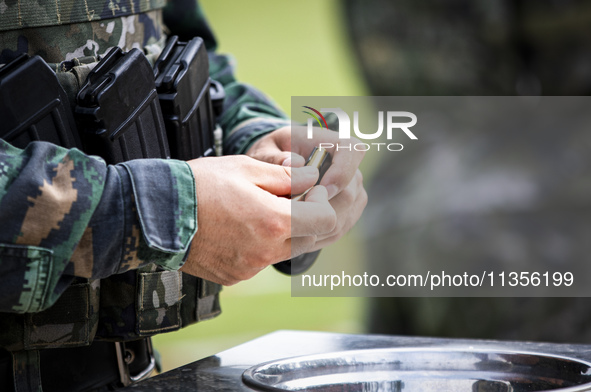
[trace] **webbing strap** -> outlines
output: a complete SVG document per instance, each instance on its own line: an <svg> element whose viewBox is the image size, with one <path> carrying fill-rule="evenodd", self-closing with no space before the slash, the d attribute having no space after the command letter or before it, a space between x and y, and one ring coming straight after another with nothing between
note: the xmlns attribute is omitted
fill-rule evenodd
<svg viewBox="0 0 591 392"><path fill-rule="evenodd" d="M162 332L173 331L197 322L213 318L221 313L219 298L220 285L176 271L159 271L150 272L130 271L127 273L113 276L106 280L85 282L81 279L69 287L52 307L43 312L28 314L2 313L0 320L0 346L10 351L15 351L67 347L85 346L90 344L96 336L101 340L127 341L149 336Z"/></svg>
<svg viewBox="0 0 591 392"><path fill-rule="evenodd" d="M71 285L55 304L47 310L39 313L28 314L24 327L24 348L28 350L45 348L83 346L92 342L98 319L98 287L92 286L90 282Z"/></svg>
<svg viewBox="0 0 591 392"><path fill-rule="evenodd" d="M12 352L13 364L13 368L14 390L17 392L42 392L40 368L40 356L38 350L28 350L24 351Z"/></svg>
<svg viewBox="0 0 591 392"><path fill-rule="evenodd" d="M106 0L65 0L53 1L31 0L19 0L5 3L0 20L0 31L37 27L52 26L74 23L90 22L120 17L149 11L165 7L166 0L124 0L120 1Z"/></svg>
<svg viewBox="0 0 591 392"><path fill-rule="evenodd" d="M221 285L205 280L199 278L199 285L196 314L196 321L201 321L213 318L221 313L221 310L219 300L219 293L221 290Z"/></svg>
<svg viewBox="0 0 591 392"><path fill-rule="evenodd" d="M72 347L89 345L92 341L96 331L98 320L99 293L100 281L89 281L85 279L79 279L64 292L53 306L42 312L21 314L13 313L0 313L0 341L0 346L10 351L32 350L59 347Z"/></svg>

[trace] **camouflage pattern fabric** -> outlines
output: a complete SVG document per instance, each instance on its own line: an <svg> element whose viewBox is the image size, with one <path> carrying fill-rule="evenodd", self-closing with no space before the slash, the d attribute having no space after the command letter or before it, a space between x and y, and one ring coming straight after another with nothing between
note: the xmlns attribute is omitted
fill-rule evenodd
<svg viewBox="0 0 591 392"><path fill-rule="evenodd" d="M3 1L0 10L0 31L55 26L83 22L112 19L130 15L143 13L152 10L162 8L166 0L85 0L81 1L71 0L50 1L38 0L19 0L15 1Z"/></svg>
<svg viewBox="0 0 591 392"><path fill-rule="evenodd" d="M182 263L189 244L196 230L196 210L194 181L187 163L171 160L134 161L107 167L102 160L86 156L76 149L68 150L42 142L32 143L26 150L19 150L0 140L1 185L0 190L0 219L3 223L0 239L0 273L7 284L0 285L0 310L6 312L28 313L41 311L52 305L75 277L98 279L137 268L154 262L166 269L178 269ZM161 186L155 186L151 178L157 178ZM157 212L162 213L156 220L151 217Z"/></svg>
<svg viewBox="0 0 591 392"><path fill-rule="evenodd" d="M159 333L177 330L199 321L208 320L220 314L219 294L220 288L217 284L174 271L156 271L153 265L141 269L137 275L129 273L115 275L101 281L100 293L100 308L99 321L96 332L95 339L106 341L127 341L149 336Z"/></svg>
<svg viewBox="0 0 591 392"><path fill-rule="evenodd" d="M1 141L0 158L0 216L4 226L0 238L5 254L18 252L18 246L26 246L30 255L19 269L14 270L7 255L0 264L8 271L2 274L11 284L1 286L7 295L0 300L0 310L12 312L37 312L53 304L74 277L98 279L140 267L156 260L157 264L168 269L176 269L181 265L188 243L196 228L193 180L188 166L182 162L151 160L135 161L115 166L109 166L76 150L67 150L39 142L22 152ZM78 24L51 26L0 32L1 54L0 62L6 62L19 53L39 54L49 62L59 62L104 53L115 41L127 48L161 42L163 29L160 9L140 14ZM226 147L229 152L243 152L256 137L289 123L283 114L260 92L234 80L232 59L212 52L211 75L225 85L227 97L220 122L226 134ZM206 25L200 7L194 6L193 19L185 21L204 34L209 48L216 50L215 40ZM177 231L169 233L156 227L145 227L146 217L156 212L172 221L166 227L176 227ZM169 185L154 187L148 180L151 176ZM10 13L16 4L10 3L4 14Z"/></svg>
<svg viewBox="0 0 591 392"><path fill-rule="evenodd" d="M129 50L133 48L145 48L155 44L162 45L165 38L163 31L161 10L153 10L142 14L119 17L107 20L39 27L4 31L0 31L0 64L9 62L22 53L40 56L49 63L59 63L63 61L70 61L77 58L92 56L96 57L106 53L108 48L118 46L125 50Z"/></svg>
<svg viewBox="0 0 591 392"><path fill-rule="evenodd" d="M0 312L6 312L0 318L0 347L13 352L15 389L41 391L38 349L88 345L94 340L131 340L181 328L192 323L214 317L220 313L219 285L178 272L197 227L195 183L187 163L171 160L138 160L108 167L101 159L41 142L33 143L22 151L0 140L0 220L3 224L0 240ZM150 61L157 57L166 40L160 4L156 1L126 5L112 0L96 2L85 0L83 4L112 12L89 14L82 20L73 6L69 10L62 1L56 18L47 19L56 3L45 1L34 2L21 9L21 2L0 2L0 64L7 63L22 53L41 56L51 65L72 100L89 71L110 47L143 48ZM215 53L215 40L198 5L175 1L169 3L188 7L185 34L193 31L204 39L211 52L211 75L225 85L227 98L220 122L226 134L226 152L241 153L259 136L289 123L269 99L254 89L234 80L232 59ZM18 27L8 26L17 14ZM39 9L49 10L45 16Z"/></svg>
<svg viewBox="0 0 591 392"><path fill-rule="evenodd" d="M182 264L197 223L194 179L186 163L172 160L138 160L108 167L101 159L45 143L34 143L22 151L0 140L0 220L4 223L0 238L0 313L0 347L13 352L15 388L27 390L41 390L38 349L89 345L94 340L119 341L132 340L176 329L217 316L220 312L219 296L220 286L176 271ZM73 18L66 24L62 8L60 18L52 26L23 17L28 24L0 32L0 65L23 53L40 56L50 63L72 101L89 71L110 47L142 48L151 62L157 57L166 40L161 8L130 9L117 2L121 12L80 21ZM172 21L170 33L178 33L184 41L197 34L203 38L210 53L210 76L222 82L226 90L224 110L218 121L224 130L226 153L243 153L257 137L290 123L285 116L269 99L252 87L238 82L233 75L233 59L216 53L216 42L197 3L183 0L168 1L165 17L170 18L170 10L181 10L183 21ZM20 2L0 2L1 26L6 27L4 15L13 15ZM103 8L115 6L112 0L102 0ZM49 11L54 2L38 1ZM51 372L67 375L67 369L56 369Z"/></svg>
<svg viewBox="0 0 591 392"><path fill-rule="evenodd" d="M0 326L3 332L0 336L0 346L10 351L29 350L48 348L84 346L90 344L97 331L99 316L99 298L101 281L75 278L74 281L52 307L45 311L19 315L5 314L0 317Z"/></svg>

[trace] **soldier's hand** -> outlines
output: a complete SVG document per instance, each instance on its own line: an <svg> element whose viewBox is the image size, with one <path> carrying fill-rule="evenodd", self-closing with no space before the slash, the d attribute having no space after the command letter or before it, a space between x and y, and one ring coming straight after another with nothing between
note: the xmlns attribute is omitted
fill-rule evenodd
<svg viewBox="0 0 591 392"><path fill-rule="evenodd" d="M351 151L343 149L337 151L334 147L326 150L332 155L332 165L325 174L320 184L326 187L330 203L337 215L337 223L331 232L317 237L316 242L309 251L317 250L334 242L351 229L359 218L367 203L367 194L363 186L363 178L358 168L364 155L363 151ZM259 139L248 151L247 155L266 162L294 167L302 167L305 163L305 159L318 143L329 143L335 146L339 144L338 133L322 129L314 128L314 139L307 139L307 127L283 127ZM355 144L359 140L352 138L348 143Z"/></svg>
<svg viewBox="0 0 591 392"><path fill-rule="evenodd" d="M293 249L308 250L317 237L332 232L336 224L335 213L328 201L326 191L321 187L314 189L310 200L298 208L298 216L304 218L292 222L292 203L286 196L295 191L308 189L317 181L318 171L312 168L293 168L269 164L243 156L205 158L189 161L195 177L198 203L198 230L192 242L190 251L182 271L224 285L231 285L250 278L269 265L290 258Z"/></svg>

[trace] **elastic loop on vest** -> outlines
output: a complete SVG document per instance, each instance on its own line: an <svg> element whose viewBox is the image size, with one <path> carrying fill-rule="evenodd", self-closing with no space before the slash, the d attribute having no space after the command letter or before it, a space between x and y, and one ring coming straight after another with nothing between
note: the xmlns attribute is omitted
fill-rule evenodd
<svg viewBox="0 0 591 392"><path fill-rule="evenodd" d="M180 271L159 271L159 272L139 273L139 288L137 305L138 307L137 323L138 333L140 336L175 330L181 328L180 302L182 297L182 279Z"/></svg>

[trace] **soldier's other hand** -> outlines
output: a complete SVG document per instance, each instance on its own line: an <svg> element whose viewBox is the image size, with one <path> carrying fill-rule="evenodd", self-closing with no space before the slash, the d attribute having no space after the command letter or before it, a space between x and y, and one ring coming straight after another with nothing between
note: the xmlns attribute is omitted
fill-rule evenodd
<svg viewBox="0 0 591 392"><path fill-rule="evenodd" d="M265 163L245 156L230 156L215 158L202 158L188 162L195 176L198 205L198 228L182 271L224 285L231 285L250 278L269 265L290 258L292 253L292 244L299 249L308 249L313 238L333 232L336 223L335 213L321 187L316 188L311 203L307 203L301 215L306 218L292 223L292 202L285 197L297 189L307 189L317 181L318 171L312 168L293 168Z"/></svg>
<svg viewBox="0 0 591 392"><path fill-rule="evenodd" d="M334 147L326 150L332 155L332 164L319 184L326 187L330 203L336 212L337 222L334 229L329 233L318 236L310 251L317 250L334 242L351 229L360 217L367 203L367 194L363 186L363 177L358 168L365 152L345 149L338 150ZM283 127L262 137L254 143L246 154L259 160L280 165L295 167L302 167L305 163L305 159L319 143L327 143L334 146L338 145L340 141L336 132L318 128L314 128L313 139L307 139L307 127ZM344 144L357 144L359 140L352 138Z"/></svg>
<svg viewBox="0 0 591 392"><path fill-rule="evenodd" d="M331 232L317 236L316 244L308 251L315 251L323 248L335 242L350 230L359 219L363 211L367 204L368 199L367 194L363 186L363 178L359 169L357 169L353 178L346 187L330 200L330 204L335 211L337 218L337 222L334 228ZM310 201L307 197L305 201Z"/></svg>

